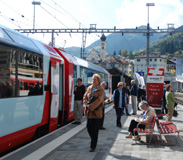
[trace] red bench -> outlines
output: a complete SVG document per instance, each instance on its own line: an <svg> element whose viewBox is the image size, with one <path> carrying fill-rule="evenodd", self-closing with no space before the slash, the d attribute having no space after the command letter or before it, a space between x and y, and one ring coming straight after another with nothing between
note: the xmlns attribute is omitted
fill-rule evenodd
<svg viewBox="0 0 183 160"><path fill-rule="evenodd" d="M149 134L150 136L150 138L148 142L146 143L149 144L150 144L152 137L153 133L156 120L156 117L154 117L152 123L142 122L140 122L137 126L137 128L134 128L133 132L135 133L136 131L139 135L141 133L145 134ZM139 125L142 124L146 125L146 128L144 129L139 128ZM136 141L135 141L136 143L138 142Z"/></svg>
<svg viewBox="0 0 183 160"><path fill-rule="evenodd" d="M165 115L157 115L155 116L156 118L157 126L159 134L160 134L160 138L162 142L163 145L162 135L164 135L177 134L177 138L176 139L175 144L172 145L176 145L178 137L179 137L179 132L180 132L177 128L175 124L174 125L172 121L164 122L160 122L158 117L161 117Z"/></svg>

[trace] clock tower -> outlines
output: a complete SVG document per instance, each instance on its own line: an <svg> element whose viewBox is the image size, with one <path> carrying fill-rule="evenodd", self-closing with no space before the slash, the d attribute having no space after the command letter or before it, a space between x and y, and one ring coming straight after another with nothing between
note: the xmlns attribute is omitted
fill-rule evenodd
<svg viewBox="0 0 183 160"><path fill-rule="evenodd" d="M106 37L103 33L101 37L100 40L101 38L101 43L100 56L101 60L104 61L106 56Z"/></svg>

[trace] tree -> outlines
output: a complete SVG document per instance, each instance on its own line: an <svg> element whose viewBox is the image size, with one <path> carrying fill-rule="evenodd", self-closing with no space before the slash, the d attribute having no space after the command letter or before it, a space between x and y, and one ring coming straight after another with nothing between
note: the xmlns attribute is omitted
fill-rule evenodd
<svg viewBox="0 0 183 160"><path fill-rule="evenodd" d="M114 51L113 55L115 56L116 55L116 51Z"/></svg>
<svg viewBox="0 0 183 160"><path fill-rule="evenodd" d="M121 49L118 53L118 55L121 55Z"/></svg>
<svg viewBox="0 0 183 160"><path fill-rule="evenodd" d="M125 57L129 56L128 55L128 51L129 50L125 49L121 51L121 55Z"/></svg>
<svg viewBox="0 0 183 160"><path fill-rule="evenodd" d="M134 56L131 50L129 53L129 59L134 59Z"/></svg>

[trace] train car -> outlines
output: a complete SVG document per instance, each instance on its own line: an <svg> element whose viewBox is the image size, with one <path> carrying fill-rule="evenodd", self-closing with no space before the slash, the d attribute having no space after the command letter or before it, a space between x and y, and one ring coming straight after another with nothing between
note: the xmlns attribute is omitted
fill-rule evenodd
<svg viewBox="0 0 183 160"><path fill-rule="evenodd" d="M75 86L77 82L76 82L78 77L82 78L82 82L86 87L87 88L91 83L92 85L92 76L96 73L100 75L103 82L104 80L107 84L107 86L105 89L106 95L110 100L112 97L111 82L112 80L111 75L103 68L90 62L86 61L82 59L72 55L60 49L55 48L55 49L59 55L61 55L64 60L65 64L64 63L65 67L64 66L65 72L65 96L64 101L65 99L64 106L64 122L62 123L66 123L74 119L74 113L73 115L74 107L74 93L73 95L74 90L74 86Z"/></svg>
<svg viewBox="0 0 183 160"><path fill-rule="evenodd" d="M48 133L57 128L58 124L62 125L62 118L61 111L63 107L63 74L64 60L54 49L40 42L0 25L0 154L24 143L30 140Z"/></svg>
<svg viewBox="0 0 183 160"><path fill-rule="evenodd" d="M51 47L43 43L0 25L0 155L8 151L29 141L37 138L55 130L59 127L73 120L74 98L73 90L76 83L76 78L81 77L86 87L92 83L92 75L96 73L101 74L102 80L107 82L107 86L105 90L108 97L111 98L112 95L111 90L111 75L104 69L98 66L84 60L71 55L62 50Z"/></svg>

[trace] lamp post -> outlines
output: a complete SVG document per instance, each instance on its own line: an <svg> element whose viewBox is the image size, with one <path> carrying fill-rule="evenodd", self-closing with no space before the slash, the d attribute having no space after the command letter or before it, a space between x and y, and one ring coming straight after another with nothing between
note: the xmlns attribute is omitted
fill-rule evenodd
<svg viewBox="0 0 183 160"><path fill-rule="evenodd" d="M149 64L149 55L150 51L149 50L149 46L150 32L149 16L149 6L153 6L156 4L152 3L146 3L146 5L148 8L148 17L147 30L147 36L146 34L147 38L147 42L146 55L146 59L147 71L146 74L148 72ZM146 81L147 79L147 74L146 76Z"/></svg>
<svg viewBox="0 0 183 160"><path fill-rule="evenodd" d="M33 20L33 29L35 29L35 5L41 5L41 2L37 1L33 1L32 4L34 5L34 9Z"/></svg>

